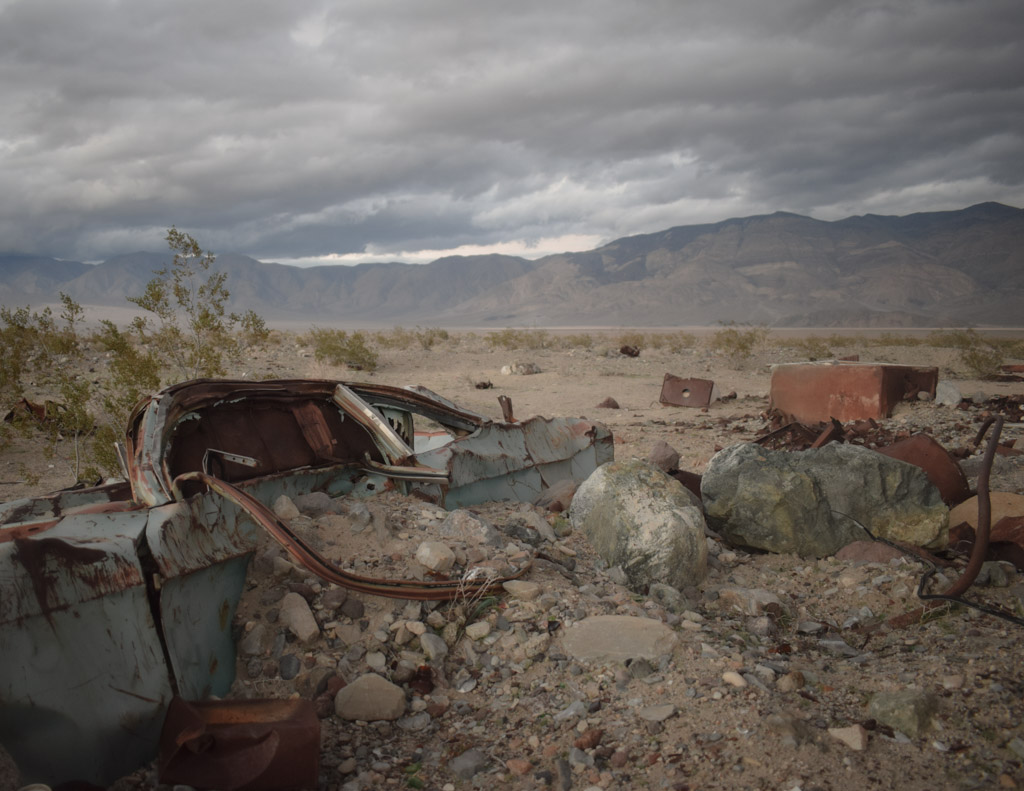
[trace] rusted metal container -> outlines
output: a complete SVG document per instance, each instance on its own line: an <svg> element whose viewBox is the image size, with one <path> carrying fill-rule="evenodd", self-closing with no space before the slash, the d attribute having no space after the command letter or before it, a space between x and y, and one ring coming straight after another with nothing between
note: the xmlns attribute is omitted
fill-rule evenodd
<svg viewBox="0 0 1024 791"><path fill-rule="evenodd" d="M917 434L876 450L884 455L910 463L923 469L932 483L938 489L943 500L949 506L959 504L971 496L969 483L961 467L942 445L926 434Z"/></svg>
<svg viewBox="0 0 1024 791"><path fill-rule="evenodd" d="M769 407L782 413L787 419L806 424L823 423L835 419L841 422L889 417L895 405L902 400L915 399L922 391L934 397L938 376L938 368L865 363L827 362L782 364L775 366L772 374Z"/></svg>
<svg viewBox="0 0 1024 791"><path fill-rule="evenodd" d="M659 400L664 405L702 408L710 406L719 396L714 381L694 378L685 379L666 372Z"/></svg>
<svg viewBox="0 0 1024 791"><path fill-rule="evenodd" d="M311 702L304 699L216 701L187 701L176 697L170 703L160 738L158 765L160 782L164 784L221 789L225 791L291 791L318 788L320 740L320 724Z"/></svg>

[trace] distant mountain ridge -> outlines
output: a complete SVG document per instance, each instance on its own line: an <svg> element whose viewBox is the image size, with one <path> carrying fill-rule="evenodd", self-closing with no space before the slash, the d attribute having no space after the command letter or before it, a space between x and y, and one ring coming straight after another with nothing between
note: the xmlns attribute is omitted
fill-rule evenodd
<svg viewBox="0 0 1024 791"><path fill-rule="evenodd" d="M228 253L218 255L215 267L227 273L232 310L254 309L268 320L361 326L699 326L731 321L787 326L1024 326L1024 210L986 202L960 210L896 216L865 215L827 222L785 212L672 228L656 233L620 238L592 251L552 255L533 261L511 256L489 255L441 258L427 265L387 263L299 268ZM170 254L140 252L116 257L97 265L15 254L0 254L0 303L12 307L56 302L61 290L85 305L127 307L126 297L140 294L155 270L170 263Z"/></svg>

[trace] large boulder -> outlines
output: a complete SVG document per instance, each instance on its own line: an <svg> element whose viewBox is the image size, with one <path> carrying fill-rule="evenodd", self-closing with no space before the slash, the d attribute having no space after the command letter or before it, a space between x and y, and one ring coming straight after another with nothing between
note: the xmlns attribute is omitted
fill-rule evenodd
<svg viewBox="0 0 1024 791"><path fill-rule="evenodd" d="M656 581L680 588L693 585L705 578L707 570L707 552L704 517L698 500L680 483L651 464L635 459L605 463L579 486L570 506L569 515L573 528L582 532L602 559L610 565L622 567L631 588L641 591Z"/></svg>
<svg viewBox="0 0 1024 791"><path fill-rule="evenodd" d="M829 557L845 545L867 538L861 524L874 536L930 548L944 548L948 538L948 509L922 469L862 447L837 443L801 452L771 451L751 442L728 447L712 458L702 480L701 491L708 524L732 544L781 553L795 553L805 557Z"/></svg>

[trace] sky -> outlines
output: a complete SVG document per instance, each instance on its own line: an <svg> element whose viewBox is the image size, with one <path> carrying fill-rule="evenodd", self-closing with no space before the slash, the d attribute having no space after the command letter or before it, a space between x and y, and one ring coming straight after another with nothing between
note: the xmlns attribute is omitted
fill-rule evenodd
<svg viewBox="0 0 1024 791"><path fill-rule="evenodd" d="M504 253L532 257L591 248L624 236L783 210L830 221L856 215L953 210L989 200L1024 208L1024 4L1019 0L657 0L465 1L435 0L0 0L0 249L91 262L138 250L162 251L171 225L194 236L205 249L300 265L392 261L422 263L450 254Z"/></svg>

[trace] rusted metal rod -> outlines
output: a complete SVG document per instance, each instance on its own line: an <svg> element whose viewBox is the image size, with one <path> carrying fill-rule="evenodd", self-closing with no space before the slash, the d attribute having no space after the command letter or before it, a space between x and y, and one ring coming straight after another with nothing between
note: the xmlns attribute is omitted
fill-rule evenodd
<svg viewBox="0 0 1024 791"><path fill-rule="evenodd" d="M978 517L974 544L969 562L960 578L942 595L951 598L959 597L973 584L985 560L989 543L991 523L991 500L989 486L990 476L999 439L1004 420L1002 416L987 419L978 436L979 443L989 425L994 425L985 453L978 481Z"/></svg>

